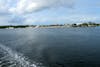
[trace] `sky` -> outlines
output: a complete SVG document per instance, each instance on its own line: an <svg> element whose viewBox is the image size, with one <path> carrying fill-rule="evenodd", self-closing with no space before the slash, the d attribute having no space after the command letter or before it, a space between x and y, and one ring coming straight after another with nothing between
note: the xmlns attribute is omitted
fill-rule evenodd
<svg viewBox="0 0 100 67"><path fill-rule="evenodd" d="M100 21L100 0L0 0L0 25L30 25L34 24L32 25L50 24L64 24L75 23L90 22L88 21L99 23Z"/></svg>

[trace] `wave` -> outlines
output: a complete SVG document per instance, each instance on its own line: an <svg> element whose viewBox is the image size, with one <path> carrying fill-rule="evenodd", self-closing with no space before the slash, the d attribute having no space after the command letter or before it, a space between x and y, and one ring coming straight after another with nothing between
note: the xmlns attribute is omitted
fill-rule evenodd
<svg viewBox="0 0 100 67"><path fill-rule="evenodd" d="M12 50L8 47L3 45L4 44L0 44L0 67L41 67L42 65L42 63L38 63L30 61L30 60L21 54L16 52ZM43 67L44 67L44 66L43 65Z"/></svg>

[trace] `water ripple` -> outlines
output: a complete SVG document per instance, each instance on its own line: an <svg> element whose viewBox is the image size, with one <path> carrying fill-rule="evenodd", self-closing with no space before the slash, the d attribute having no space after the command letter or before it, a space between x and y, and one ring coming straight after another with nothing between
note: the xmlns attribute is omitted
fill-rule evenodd
<svg viewBox="0 0 100 67"><path fill-rule="evenodd" d="M7 47L2 44L0 44L0 67L43 67L41 63L32 62L27 58L24 56L23 55L11 50L11 49Z"/></svg>

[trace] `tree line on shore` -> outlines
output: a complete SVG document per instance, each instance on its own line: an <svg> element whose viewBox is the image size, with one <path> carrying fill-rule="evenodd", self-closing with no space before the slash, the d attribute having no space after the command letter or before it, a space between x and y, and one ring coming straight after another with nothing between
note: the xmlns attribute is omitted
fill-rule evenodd
<svg viewBox="0 0 100 67"><path fill-rule="evenodd" d="M74 27L91 27L100 26L100 23L88 22L89 23L84 23L76 24L78 23L68 24L58 24L46 25L39 25L39 27L51 27L60 26L58 27L63 26L67 27L65 26ZM38 25L8 25L4 26L0 26L0 28L22 28L33 27L33 28L37 26Z"/></svg>
<svg viewBox="0 0 100 67"><path fill-rule="evenodd" d="M100 26L100 23L89 22L87 23L76 24L72 24L72 27L91 27Z"/></svg>
<svg viewBox="0 0 100 67"><path fill-rule="evenodd" d="M3 26L0 26L0 28L23 28L30 27L29 25L7 25ZM31 25L31 27L33 27L37 26L35 25Z"/></svg>

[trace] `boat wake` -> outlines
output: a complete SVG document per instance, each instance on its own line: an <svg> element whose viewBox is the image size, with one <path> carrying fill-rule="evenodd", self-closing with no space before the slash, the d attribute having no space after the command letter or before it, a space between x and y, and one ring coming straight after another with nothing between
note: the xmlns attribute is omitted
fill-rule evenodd
<svg viewBox="0 0 100 67"><path fill-rule="evenodd" d="M16 52L12 50L6 46L5 46L2 44L0 44L0 67L42 67L40 66L45 67L41 65L43 64L40 63L32 62L27 58L21 54Z"/></svg>

